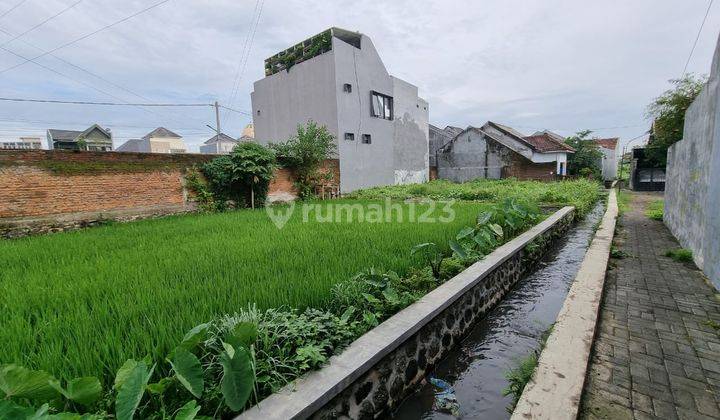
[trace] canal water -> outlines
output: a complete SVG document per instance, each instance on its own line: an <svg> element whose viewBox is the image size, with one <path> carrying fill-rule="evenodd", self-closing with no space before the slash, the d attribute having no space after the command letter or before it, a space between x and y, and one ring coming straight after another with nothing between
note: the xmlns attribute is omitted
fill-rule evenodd
<svg viewBox="0 0 720 420"><path fill-rule="evenodd" d="M604 214L604 205L600 203L549 250L536 269L518 283L488 316L479 322L464 340L440 362L419 389L399 406L391 418L405 420L428 419L503 419L511 417L507 408L511 403L513 398L503 396L502 391L509 385L504 375L521 360L540 346L540 337L554 323L594 233L594 227ZM443 397L442 387L452 386L452 390L445 390L445 397L454 394L457 404ZM448 404L454 407L454 415L448 409Z"/></svg>

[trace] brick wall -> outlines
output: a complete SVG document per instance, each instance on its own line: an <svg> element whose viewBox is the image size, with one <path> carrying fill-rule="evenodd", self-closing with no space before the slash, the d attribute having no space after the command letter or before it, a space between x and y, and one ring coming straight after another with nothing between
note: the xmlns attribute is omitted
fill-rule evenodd
<svg viewBox="0 0 720 420"><path fill-rule="evenodd" d="M73 222L73 227L79 221L90 222L105 218L124 219L194 210L195 206L185 185L184 176L188 168L211 160L216 156L195 154L165 154L29 150L23 151L8 150L0 153L0 231L32 224L43 226ZM285 169L279 169L270 187L271 194L295 198L293 174ZM328 160L325 165L326 170L332 171L339 180L339 166L337 160Z"/></svg>
<svg viewBox="0 0 720 420"><path fill-rule="evenodd" d="M503 168L502 173L502 178L514 177L523 180L535 180L552 181L556 179L555 173L556 171L556 162L538 163L534 163L523 157L513 154L510 165Z"/></svg>

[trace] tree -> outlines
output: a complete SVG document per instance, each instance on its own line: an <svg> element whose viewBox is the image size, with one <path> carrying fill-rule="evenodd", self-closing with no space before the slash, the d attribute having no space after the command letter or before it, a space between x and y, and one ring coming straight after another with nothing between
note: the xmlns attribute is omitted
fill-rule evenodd
<svg viewBox="0 0 720 420"><path fill-rule="evenodd" d="M649 160L658 166L665 166L667 159L667 149L676 142L682 139L684 126L685 112L699 94L707 81L707 77L689 74L680 79L669 80L673 87L654 99L647 109L647 115L654 120L652 134L648 143L646 155Z"/></svg>
<svg viewBox="0 0 720 420"><path fill-rule="evenodd" d="M313 121L309 121L304 125L298 125L296 134L283 143L271 143L270 148L274 150L279 163L283 166L292 169L297 179L295 184L299 191L300 198L305 199L314 196L314 188L322 175L320 169L324 160L332 156L336 149L333 136L324 125L319 125Z"/></svg>
<svg viewBox="0 0 720 420"><path fill-rule="evenodd" d="M255 142L240 142L229 155L220 156L202 166L202 171L210 186L216 202L223 203L227 200L234 200L249 207L254 197L254 204L262 205L266 197L269 185L274 173L275 165L275 155L273 151Z"/></svg>
<svg viewBox="0 0 720 420"><path fill-rule="evenodd" d="M601 165L602 159L602 153L595 142L588 138L592 132L589 130L584 130L576 133L576 135L567 138L565 143L574 148L576 152L568 155L568 172L572 175L579 175L586 176L591 173L594 178L601 178L602 174L602 169Z"/></svg>

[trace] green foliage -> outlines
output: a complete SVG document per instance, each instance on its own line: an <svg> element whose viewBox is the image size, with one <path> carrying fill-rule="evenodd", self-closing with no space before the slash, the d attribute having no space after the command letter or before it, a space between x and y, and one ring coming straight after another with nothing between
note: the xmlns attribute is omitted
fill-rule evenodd
<svg viewBox="0 0 720 420"><path fill-rule="evenodd" d="M690 263L694 261L692 251L684 248L674 249L666 251L665 256L671 258L677 262L683 262Z"/></svg>
<svg viewBox="0 0 720 420"><path fill-rule="evenodd" d="M667 160L667 149L673 144L683 138L685 112L699 94L708 80L706 76L697 76L689 74L680 79L673 79L669 82L674 86L655 99L647 108L647 116L653 119L653 128L646 154L647 159L660 167L665 167Z"/></svg>
<svg viewBox="0 0 720 420"><path fill-rule="evenodd" d="M625 213L629 210L631 201L632 203L632 198L631 194L627 191L623 190L619 190L617 194L617 201L619 213L621 215Z"/></svg>
<svg viewBox="0 0 720 420"><path fill-rule="evenodd" d="M263 205L268 191L269 184L274 174L275 164L275 156L273 151L255 142L240 142L229 155L220 156L202 166L202 171L210 187L215 201L220 202L215 206L219 206L229 200L235 201L239 205L250 207L253 193L256 207Z"/></svg>
<svg viewBox="0 0 720 420"><path fill-rule="evenodd" d="M601 164L603 155L598 146L588 137L592 133L590 130L578 131L575 136L568 137L565 142L576 150L574 153L568 155L568 173L572 175L579 175L585 177L591 176L596 179L601 179L602 169Z"/></svg>
<svg viewBox="0 0 720 420"><path fill-rule="evenodd" d="M89 406L99 400L102 394L102 386L98 378L92 377L83 377L69 380L66 388L61 388L59 381L51 382L51 385L57 389L63 396L69 400L85 406Z"/></svg>
<svg viewBox="0 0 720 420"><path fill-rule="evenodd" d="M208 212L222 210L225 202L219 202L215 200L215 196L211 190L207 182L201 176L196 168L192 168L185 175L186 186L193 192L195 196L194 198L198 204L201 211Z"/></svg>
<svg viewBox="0 0 720 420"><path fill-rule="evenodd" d="M505 377L508 381L508 386L502 392L504 396L512 395L513 400L511 405L507 407L507 411L512 413L520 398L526 385L531 380L539 361L539 357L546 344L548 338L553 330L553 325L541 335L539 348L520 361L516 367L506 372Z"/></svg>
<svg viewBox="0 0 720 420"><path fill-rule="evenodd" d="M600 194L597 183L584 179L560 182L520 181L512 179L498 180L479 179L463 183L456 183L445 180L437 180L422 184L398 185L372 188L353 192L347 196L351 198L374 199L390 198L400 200L419 198L427 198L435 200L464 200L494 203L501 202L507 198L514 198L533 203L539 206L551 206L555 207L569 205L576 206L577 217L582 217L589 211L598 199Z"/></svg>
<svg viewBox="0 0 720 420"><path fill-rule="evenodd" d="M296 184L301 199L313 198L315 186L323 180L328 181L327 177L333 176L330 172L321 173L320 169L325 159L331 157L336 149L334 136L323 125L319 125L313 121L309 121L304 125L298 125L296 134L285 142L270 144L270 148L275 152L279 163L283 166L292 170L297 179Z"/></svg>
<svg viewBox="0 0 720 420"><path fill-rule="evenodd" d="M220 357L220 362L223 368L222 389L222 393L225 402L230 409L234 411L239 411L244 407L250 396L253 390L254 378L255 380L250 352L244 347L235 348L232 355L227 352L223 352Z"/></svg>
<svg viewBox="0 0 720 420"><path fill-rule="evenodd" d="M411 250L412 255L418 254L422 255L425 261L431 268L433 275L436 279L440 279L440 271L442 262L444 258L441 251L435 243L429 242L427 243L422 243L414 246Z"/></svg>
<svg viewBox="0 0 720 420"><path fill-rule="evenodd" d="M645 214L648 218L659 221L663 221L664 217L664 200L660 199L654 201L650 203L646 209Z"/></svg>
<svg viewBox="0 0 720 420"><path fill-rule="evenodd" d="M129 420L133 419L136 411L143 397L149 380L153 373L154 367L148 369L147 365L143 360L134 364L134 366L120 382L115 401L115 412L118 420Z"/></svg>
<svg viewBox="0 0 720 420"><path fill-rule="evenodd" d="M180 408L175 415L174 420L191 420L195 419L201 408L201 406L198 406L196 400L191 400Z"/></svg>
<svg viewBox="0 0 720 420"><path fill-rule="evenodd" d="M176 377L185 388L196 398L200 397L204 389L204 382L202 368L200 362L196 356L184 348L180 346L173 351L172 357L169 361L175 373Z"/></svg>
<svg viewBox="0 0 720 420"><path fill-rule="evenodd" d="M33 400L44 402L54 399L58 395L58 391L50 384L55 381L54 377L48 373L43 371L36 371L12 364L0 366L0 390L7 399L12 398Z"/></svg>

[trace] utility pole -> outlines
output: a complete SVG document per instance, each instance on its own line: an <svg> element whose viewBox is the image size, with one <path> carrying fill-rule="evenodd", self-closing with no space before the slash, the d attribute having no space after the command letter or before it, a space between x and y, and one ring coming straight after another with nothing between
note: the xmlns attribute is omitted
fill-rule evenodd
<svg viewBox="0 0 720 420"><path fill-rule="evenodd" d="M214 104L216 120L216 131L218 136L218 140L219 140L219 136L221 132L220 122L219 105L218 101L215 101Z"/></svg>

